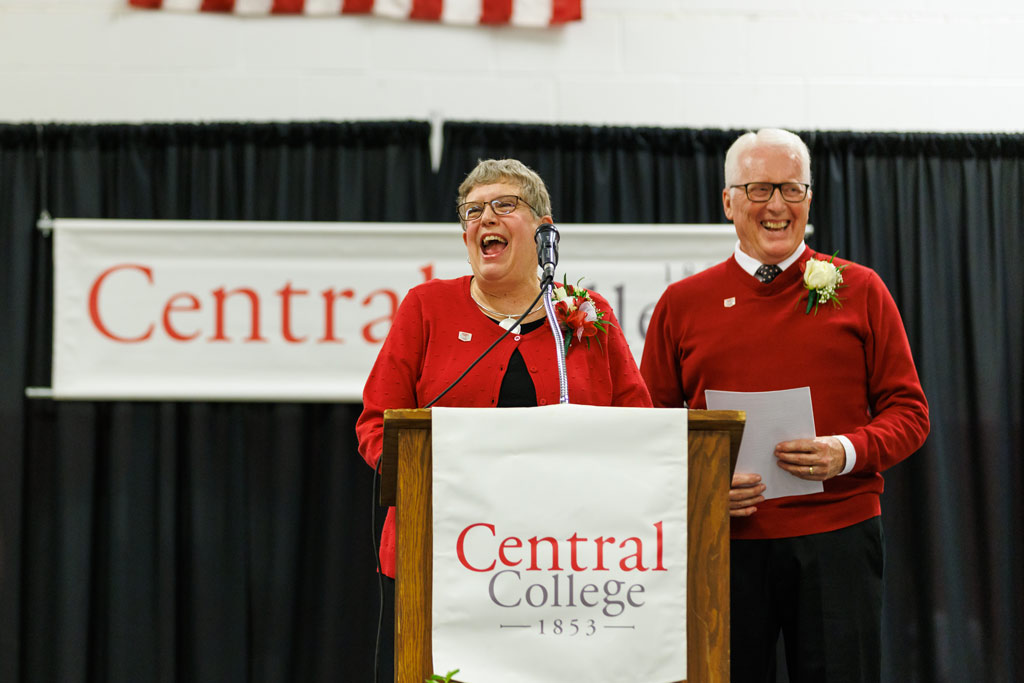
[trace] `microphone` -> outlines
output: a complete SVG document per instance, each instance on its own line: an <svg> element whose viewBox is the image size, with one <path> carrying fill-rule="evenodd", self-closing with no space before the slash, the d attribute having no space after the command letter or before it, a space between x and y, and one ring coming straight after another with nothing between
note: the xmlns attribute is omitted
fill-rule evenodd
<svg viewBox="0 0 1024 683"><path fill-rule="evenodd" d="M558 250L559 234L556 228L550 223L543 223L535 230L535 241L537 245L538 265L543 269L542 283L554 282L555 268L558 262Z"/></svg>

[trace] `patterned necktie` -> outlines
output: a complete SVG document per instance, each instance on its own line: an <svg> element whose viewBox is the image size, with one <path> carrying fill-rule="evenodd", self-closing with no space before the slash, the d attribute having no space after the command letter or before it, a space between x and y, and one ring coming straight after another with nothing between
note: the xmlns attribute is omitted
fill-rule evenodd
<svg viewBox="0 0 1024 683"><path fill-rule="evenodd" d="M766 264L761 266L755 271L755 275L762 283L769 283L782 272L781 268L777 265L770 265Z"/></svg>

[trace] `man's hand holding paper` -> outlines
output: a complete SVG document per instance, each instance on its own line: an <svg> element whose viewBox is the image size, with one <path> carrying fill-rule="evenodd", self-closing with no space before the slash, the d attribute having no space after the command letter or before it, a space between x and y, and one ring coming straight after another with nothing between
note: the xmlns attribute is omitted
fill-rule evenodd
<svg viewBox="0 0 1024 683"><path fill-rule="evenodd" d="M798 439L779 443L775 449L775 454L778 459L778 466L793 475L809 481L823 481L839 474L844 469L846 462L846 452L841 442L834 435L809 439Z"/></svg>
<svg viewBox="0 0 1024 683"><path fill-rule="evenodd" d="M730 515L747 516L756 512L756 505L765 499L822 492L822 480L841 471L845 462L845 452L841 443L833 437L815 437L813 413L809 386L781 391L759 392L705 391L707 406L713 410L744 410L747 418L730 492Z"/></svg>

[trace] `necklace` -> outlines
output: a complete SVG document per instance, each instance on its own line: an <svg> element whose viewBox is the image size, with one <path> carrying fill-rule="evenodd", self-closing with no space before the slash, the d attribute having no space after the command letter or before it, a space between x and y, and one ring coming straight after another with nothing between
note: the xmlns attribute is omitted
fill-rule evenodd
<svg viewBox="0 0 1024 683"><path fill-rule="evenodd" d="M513 315L497 312L485 306L474 296L472 291L470 291L471 297L480 309L490 316L496 318L504 318L498 322L499 326L506 330L511 329L512 334L518 334L522 328L514 323L521 315ZM540 310L543 306L542 302L526 315L530 315Z"/></svg>

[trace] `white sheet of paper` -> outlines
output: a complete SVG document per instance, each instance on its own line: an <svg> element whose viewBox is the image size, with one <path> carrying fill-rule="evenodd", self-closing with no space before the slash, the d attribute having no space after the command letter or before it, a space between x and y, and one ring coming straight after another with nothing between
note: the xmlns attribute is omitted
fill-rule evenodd
<svg viewBox="0 0 1024 683"><path fill-rule="evenodd" d="M792 475L779 467L774 452L775 445L783 441L804 438L813 438L815 434L810 388L806 386L787 390L760 392L743 392L706 390L705 394L708 410L741 410L746 412L746 422L736 464L736 472L760 474L766 487L764 495L766 499L823 492L823 483L816 481L808 481Z"/></svg>

